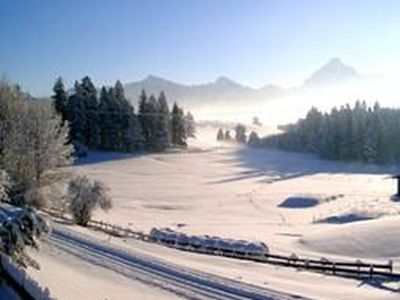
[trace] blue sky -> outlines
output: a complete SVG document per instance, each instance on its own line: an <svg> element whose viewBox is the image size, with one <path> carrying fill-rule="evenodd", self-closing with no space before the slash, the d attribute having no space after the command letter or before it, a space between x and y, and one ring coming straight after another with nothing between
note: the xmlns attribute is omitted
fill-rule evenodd
<svg viewBox="0 0 400 300"><path fill-rule="evenodd" d="M87 74L91 76L97 84L111 84L117 79L127 82L140 79L151 74L186 83L212 82L218 76L225 75L242 83L257 87L269 83L287 86L298 85L317 68L333 57L338 57L363 73L381 73L400 66L400 1L354 1L218 0L117 0L113 1L99 0L29 0L0 0L0 74L20 84L34 95L50 94L55 77L61 75L68 85Z"/></svg>

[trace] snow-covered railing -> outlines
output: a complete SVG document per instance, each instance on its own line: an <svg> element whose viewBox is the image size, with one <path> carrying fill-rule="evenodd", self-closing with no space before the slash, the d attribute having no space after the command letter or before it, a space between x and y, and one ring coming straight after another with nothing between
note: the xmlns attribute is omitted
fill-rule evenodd
<svg viewBox="0 0 400 300"><path fill-rule="evenodd" d="M51 297L49 289L47 287L43 287L33 279L29 276L25 270L16 266L8 256L1 255L0 260L0 268L9 278L14 283L13 285L17 287L19 291L23 290L24 294L32 299L37 300L48 300L55 299Z"/></svg>

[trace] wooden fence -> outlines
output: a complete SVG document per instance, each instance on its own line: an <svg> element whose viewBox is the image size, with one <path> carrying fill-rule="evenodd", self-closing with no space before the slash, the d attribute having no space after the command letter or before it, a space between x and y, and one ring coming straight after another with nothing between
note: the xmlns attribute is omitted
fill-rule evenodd
<svg viewBox="0 0 400 300"><path fill-rule="evenodd" d="M385 263L372 263L359 260L353 261L337 261L324 258L319 259L301 258L294 254L288 255L266 254L262 256L249 256L236 254L232 252L228 253L219 251L209 251L204 249L187 246L181 246L174 244L157 243L159 244L181 250L186 251L209 255L221 256L238 259L252 261L289 267L293 267L299 269L310 270L337 276L341 276L362 278L366 278L380 277L392 279L400 279L400 273L394 272L393 265L393 261L390 260ZM132 238L143 241L156 243L148 234L138 231L136 231L106 222L102 221L90 220L87 226L118 237ZM60 217L59 212L55 211L45 211L52 215ZM67 219L64 215L62 218Z"/></svg>

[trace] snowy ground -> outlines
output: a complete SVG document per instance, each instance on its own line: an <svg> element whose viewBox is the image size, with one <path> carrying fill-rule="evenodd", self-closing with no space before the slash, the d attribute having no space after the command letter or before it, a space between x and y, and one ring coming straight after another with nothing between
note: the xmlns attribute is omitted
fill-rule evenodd
<svg viewBox="0 0 400 300"><path fill-rule="evenodd" d="M170 227L176 230L196 234L206 234L263 241L268 244L272 252L287 253L317 257L325 256L371 259L375 261L395 260L395 267L400 264L400 238L397 232L400 225L400 204L389 200L395 189L395 183L386 177L396 170L391 168L323 161L312 156L260 149L251 149L230 144L220 144L215 141L216 128L204 128L199 130L198 139L192 141L190 151L181 153L124 155L110 154L96 154L74 167L75 171L106 182L111 189L115 207L109 213L97 212L94 218L146 231L154 227ZM114 239L109 241L189 267L279 290L321 299L396 299L400 296L393 291L399 288L399 283L385 284L362 282L293 270L180 252L162 247L135 242ZM101 286L96 291L102 295L100 290L109 286L127 293L137 290L138 296L128 299L145 299L140 294L166 298L162 291L137 283L133 284L106 270L74 263L74 258L61 258L50 249L46 249L38 258L46 272L34 272L40 281L54 290L58 298L67 299L85 292L85 288L78 289L72 284L67 288L64 283L66 277L79 282L91 278L91 286ZM98 238L106 238L93 233Z"/></svg>

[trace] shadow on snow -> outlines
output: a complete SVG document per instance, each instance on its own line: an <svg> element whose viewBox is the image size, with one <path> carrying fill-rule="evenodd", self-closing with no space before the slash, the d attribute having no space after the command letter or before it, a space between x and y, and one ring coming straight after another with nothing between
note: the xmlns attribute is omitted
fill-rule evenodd
<svg viewBox="0 0 400 300"><path fill-rule="evenodd" d="M269 183L322 173L335 174L358 174L387 175L394 174L400 171L399 166L382 166L360 163L362 162L348 162L328 160L321 159L311 154L295 153L269 149L265 149L246 147L240 147L232 152L224 153L225 157L215 162L225 164L232 164L238 167L244 168L246 170L238 172L232 176L218 180L208 182L208 184L216 184L237 181L254 178L258 178L260 182Z"/></svg>

